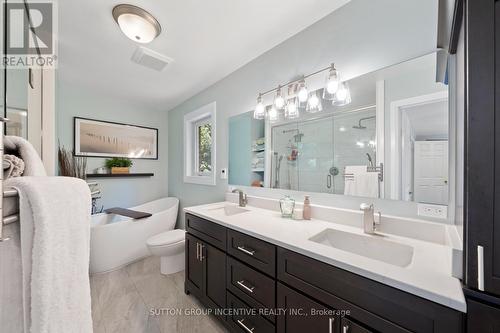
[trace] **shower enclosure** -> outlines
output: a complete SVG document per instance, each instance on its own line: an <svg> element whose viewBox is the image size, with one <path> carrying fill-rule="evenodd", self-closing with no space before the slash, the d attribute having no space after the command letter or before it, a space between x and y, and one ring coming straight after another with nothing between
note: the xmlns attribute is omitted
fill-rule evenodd
<svg viewBox="0 0 500 333"><path fill-rule="evenodd" d="M344 194L344 167L349 166L376 166L376 107L367 107L360 110L332 113L319 118L315 118L271 126L272 141L271 164L270 168L271 180L271 187L276 188L303 191Z"/></svg>

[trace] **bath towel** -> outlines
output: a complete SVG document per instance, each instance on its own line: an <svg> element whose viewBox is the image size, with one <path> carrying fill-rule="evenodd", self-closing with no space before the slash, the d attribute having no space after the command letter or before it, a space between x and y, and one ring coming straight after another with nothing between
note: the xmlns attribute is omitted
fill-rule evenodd
<svg viewBox="0 0 500 333"><path fill-rule="evenodd" d="M14 136L4 136L4 148L5 154L9 154L14 155L20 158L24 161L25 167L23 174L23 176L47 176L46 171L40 158L37 152L31 144L26 140L20 137Z"/></svg>
<svg viewBox="0 0 500 333"><path fill-rule="evenodd" d="M25 166L23 160L16 156L8 154L4 154L3 168L4 176L3 180L12 177L18 177L22 175L24 171Z"/></svg>
<svg viewBox="0 0 500 333"><path fill-rule="evenodd" d="M367 166L345 166L345 181L344 194L347 195L377 198L379 196L378 191L379 184L378 179L378 172L367 172Z"/></svg>
<svg viewBox="0 0 500 333"><path fill-rule="evenodd" d="M24 332L41 333L92 332L91 306L89 277L90 221L91 200L89 187L83 180L66 177L18 177L6 179L3 186L15 188L19 194L19 202L23 296Z"/></svg>

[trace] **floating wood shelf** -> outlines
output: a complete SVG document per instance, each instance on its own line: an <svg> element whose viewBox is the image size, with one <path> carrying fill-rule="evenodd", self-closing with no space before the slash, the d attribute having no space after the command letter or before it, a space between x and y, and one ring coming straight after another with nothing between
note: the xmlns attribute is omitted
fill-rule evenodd
<svg viewBox="0 0 500 333"><path fill-rule="evenodd" d="M92 174L87 174L86 177L89 178L112 178L129 177L127 178L136 177L150 177L154 176L154 173L138 173L118 174L113 174L109 173L103 174L98 174L94 173Z"/></svg>

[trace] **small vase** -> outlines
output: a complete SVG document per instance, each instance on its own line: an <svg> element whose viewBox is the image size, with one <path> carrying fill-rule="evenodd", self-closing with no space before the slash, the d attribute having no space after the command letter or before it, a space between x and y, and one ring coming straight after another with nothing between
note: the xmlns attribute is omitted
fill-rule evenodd
<svg viewBox="0 0 500 333"><path fill-rule="evenodd" d="M128 174L129 172L129 168L127 167L112 167L111 169L111 173L114 174Z"/></svg>
<svg viewBox="0 0 500 333"><path fill-rule="evenodd" d="M293 215L293 213L295 205L295 200L290 197L288 195L281 199L280 200L280 204L281 214L283 218L291 218Z"/></svg>

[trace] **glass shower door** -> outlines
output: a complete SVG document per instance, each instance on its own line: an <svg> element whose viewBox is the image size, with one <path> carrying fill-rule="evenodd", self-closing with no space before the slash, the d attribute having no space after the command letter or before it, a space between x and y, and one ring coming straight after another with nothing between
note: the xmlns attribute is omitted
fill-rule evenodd
<svg viewBox="0 0 500 333"><path fill-rule="evenodd" d="M304 191L328 193L334 193L335 189L334 182L334 177L330 172L334 164L333 123L333 117L330 116L319 119L306 121L299 124L298 128L300 136L300 141L298 144L298 173L299 187L300 191Z"/></svg>

